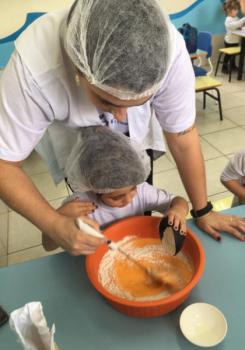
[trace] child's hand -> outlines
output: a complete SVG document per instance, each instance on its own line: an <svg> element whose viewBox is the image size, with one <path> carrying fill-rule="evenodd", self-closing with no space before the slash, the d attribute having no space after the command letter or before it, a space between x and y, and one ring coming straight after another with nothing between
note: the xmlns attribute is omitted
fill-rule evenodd
<svg viewBox="0 0 245 350"><path fill-rule="evenodd" d="M56 210L62 215L64 215L69 217L76 218L82 216L86 216L91 213L94 212L97 207L94 203L90 202L82 202L79 198L75 198L75 199L67 203L66 203Z"/></svg>
<svg viewBox="0 0 245 350"><path fill-rule="evenodd" d="M180 229L180 233L185 234L186 232L186 215L185 215L174 208L170 208L168 212L166 214L168 217L168 221L169 225L174 226L172 227L176 230Z"/></svg>
<svg viewBox="0 0 245 350"><path fill-rule="evenodd" d="M171 205L169 209L166 214L168 217L168 221L169 225L173 226L174 229L177 230L179 229L181 233L185 234L187 229L186 226L186 216L188 213L189 209L187 201L183 198L178 196L172 200Z"/></svg>

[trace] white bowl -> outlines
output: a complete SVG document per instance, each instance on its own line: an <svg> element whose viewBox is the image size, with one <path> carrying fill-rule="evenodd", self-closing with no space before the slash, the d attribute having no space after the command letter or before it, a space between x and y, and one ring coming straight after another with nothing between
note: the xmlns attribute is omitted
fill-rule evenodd
<svg viewBox="0 0 245 350"><path fill-rule="evenodd" d="M214 346L218 344L225 338L227 331L227 322L224 316L221 311L214 306L210 304L204 303L194 303L185 308L182 313L180 317L180 327L183 334L189 341L198 346L205 347L209 347Z"/></svg>

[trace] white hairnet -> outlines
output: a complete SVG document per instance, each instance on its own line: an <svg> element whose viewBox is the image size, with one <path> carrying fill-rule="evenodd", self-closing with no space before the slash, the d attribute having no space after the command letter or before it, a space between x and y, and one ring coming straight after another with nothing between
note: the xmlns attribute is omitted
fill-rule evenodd
<svg viewBox="0 0 245 350"><path fill-rule="evenodd" d="M169 20L155 0L77 0L73 5L68 16L65 37L65 48L70 58L79 71L83 74L90 83L112 95L122 100L137 99L150 96L157 91L168 67L171 49L170 30L171 26Z"/></svg>
<svg viewBox="0 0 245 350"><path fill-rule="evenodd" d="M135 186L145 181L150 173L150 159L146 152L137 145L131 143L130 139L124 135L111 130L107 127L101 126L82 127L79 132L77 141L73 148L71 153L67 160L65 170L65 174L72 189L76 192L81 192L92 191L98 193L109 193L116 189L122 188L130 186Z"/></svg>

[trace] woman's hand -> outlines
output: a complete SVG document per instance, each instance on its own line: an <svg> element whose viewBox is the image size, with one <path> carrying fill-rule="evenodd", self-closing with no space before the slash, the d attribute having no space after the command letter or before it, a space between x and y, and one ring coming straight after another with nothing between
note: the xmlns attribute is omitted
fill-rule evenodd
<svg viewBox="0 0 245 350"><path fill-rule="evenodd" d="M58 246L62 247L66 250L72 255L76 256L81 255L89 255L94 253L101 245L106 244L106 239L94 237L90 235L88 235L83 231L78 229L73 218L63 215L58 215L58 216L53 223L50 232L46 232L50 238L56 242ZM97 222L86 217L82 217L83 221L85 222L94 228L99 230L99 226Z"/></svg>
<svg viewBox="0 0 245 350"><path fill-rule="evenodd" d="M206 215L197 219L196 224L199 228L207 233L212 237L217 240L221 240L221 236L220 232L225 232L232 235L241 241L245 241L245 219L235 215L228 215L222 214L212 211Z"/></svg>
<svg viewBox="0 0 245 350"><path fill-rule="evenodd" d="M64 204L59 208L57 210L59 214L74 218L76 218L82 216L86 216L91 213L94 212L97 207L94 203L90 202L84 202L79 199L80 198L75 198L75 199L69 202Z"/></svg>

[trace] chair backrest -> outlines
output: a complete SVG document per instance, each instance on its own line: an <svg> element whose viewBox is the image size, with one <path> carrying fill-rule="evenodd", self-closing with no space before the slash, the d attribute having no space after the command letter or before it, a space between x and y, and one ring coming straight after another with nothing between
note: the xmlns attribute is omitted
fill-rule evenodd
<svg viewBox="0 0 245 350"><path fill-rule="evenodd" d="M198 33L198 40L197 45L198 49L202 50L207 52L208 54L207 58L210 58L212 54L212 36L210 32L203 31Z"/></svg>

